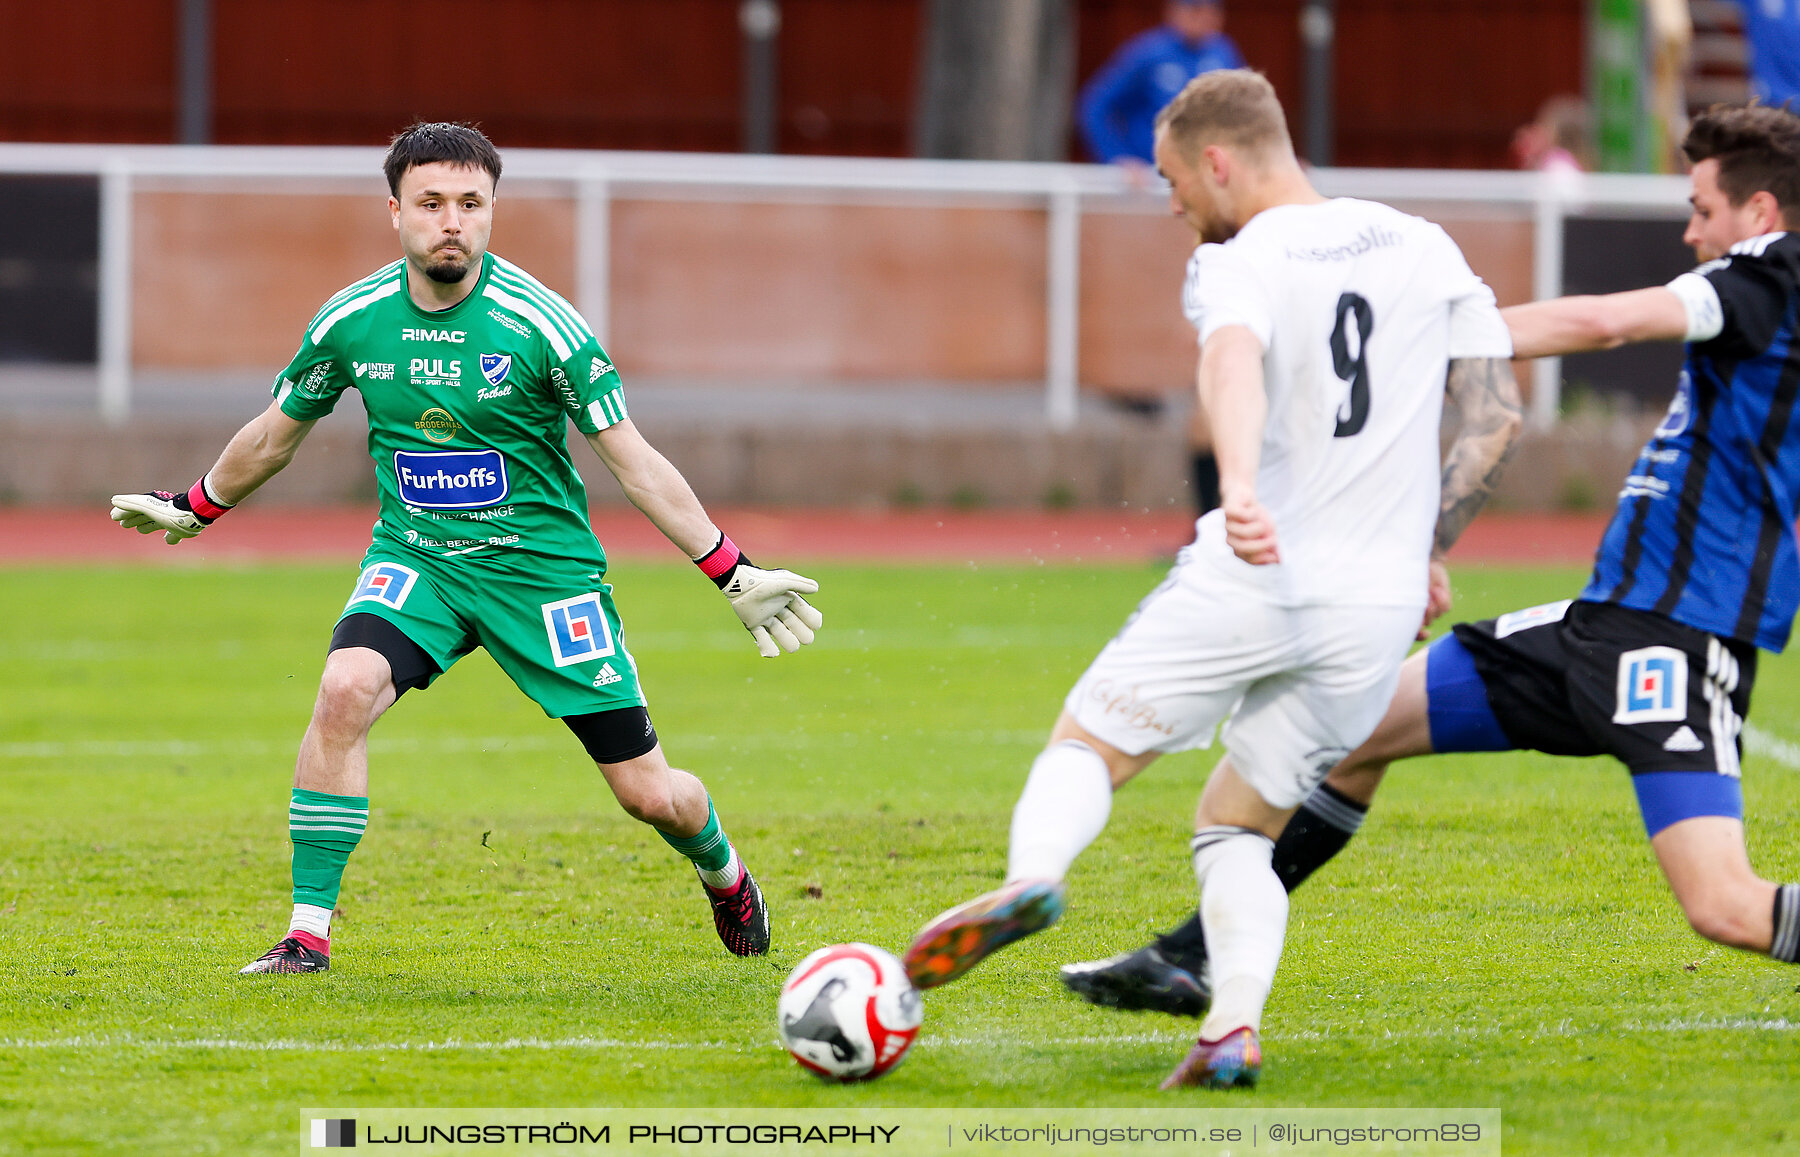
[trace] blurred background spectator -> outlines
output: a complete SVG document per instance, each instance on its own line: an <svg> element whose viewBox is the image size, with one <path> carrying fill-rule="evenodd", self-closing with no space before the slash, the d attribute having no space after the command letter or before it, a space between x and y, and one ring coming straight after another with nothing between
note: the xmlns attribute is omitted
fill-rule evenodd
<svg viewBox="0 0 1800 1157"><path fill-rule="evenodd" d="M1741 10L1744 33L1749 46L1748 61L1752 92L1765 103L1782 105L1800 96L1800 0L1731 0Z"/></svg>
<svg viewBox="0 0 1800 1157"><path fill-rule="evenodd" d="M1165 6L1162 24L1127 41L1084 86L1079 101L1079 121L1089 155L1094 159L1127 167L1136 183L1146 184L1153 160L1153 126L1156 115L1191 79L1205 72L1245 66L1241 52L1224 29L1224 9L1219 0L1172 0ZM1192 493L1198 512L1205 513L1219 503L1219 476L1205 415L1196 408L1188 416ZM1154 415L1161 406L1140 397L1125 400L1125 405Z"/></svg>
<svg viewBox="0 0 1800 1157"><path fill-rule="evenodd" d="M1086 84L1080 96L1079 118L1088 151L1094 160L1142 167L1152 165L1152 126L1156 115L1190 79L1209 71L1244 66L1244 57L1224 29L1224 9L1219 0L1171 0L1165 6L1163 23L1125 43Z"/></svg>
<svg viewBox="0 0 1800 1157"><path fill-rule="evenodd" d="M1561 95L1546 100L1534 120L1520 127L1513 137L1513 153L1519 168L1554 173L1580 173L1591 167L1589 115L1585 102L1578 97Z"/></svg>

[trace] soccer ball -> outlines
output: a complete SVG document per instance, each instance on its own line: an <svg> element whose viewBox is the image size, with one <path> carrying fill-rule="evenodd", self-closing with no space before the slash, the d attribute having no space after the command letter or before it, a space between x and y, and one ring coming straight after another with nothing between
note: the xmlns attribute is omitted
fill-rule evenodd
<svg viewBox="0 0 1800 1157"><path fill-rule="evenodd" d="M846 943L819 949L805 958L785 982L778 1001L777 1018L782 1041L799 1064L824 1078L845 1082L876 1078L899 1065L913 1041L922 1021L921 995L910 983L901 962L889 952L865 943Z"/></svg>

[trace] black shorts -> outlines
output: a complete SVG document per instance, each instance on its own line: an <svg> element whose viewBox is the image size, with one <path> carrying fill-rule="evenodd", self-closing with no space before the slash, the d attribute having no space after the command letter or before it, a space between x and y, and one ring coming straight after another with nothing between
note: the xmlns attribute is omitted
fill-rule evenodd
<svg viewBox="0 0 1800 1157"><path fill-rule="evenodd" d="M344 616L335 627L327 652L356 647L372 649L383 655L389 663L397 698L411 689L427 687L443 671L436 662L416 643L386 619L372 613L357 613Z"/></svg>
<svg viewBox="0 0 1800 1157"><path fill-rule="evenodd" d="M1711 772L1737 779L1741 754L1741 734L1756 670L1756 649L1740 642L1722 639L1655 614L1606 604L1578 602L1526 610L1452 628L1455 646L1435 645L1427 664L1435 749L1441 751L1523 748L1559 755L1584 756L1611 754L1634 772ZM1481 721L1478 710L1452 718L1457 666L1471 663L1484 691L1491 718ZM1505 744L1482 744L1479 731L1497 725Z"/></svg>

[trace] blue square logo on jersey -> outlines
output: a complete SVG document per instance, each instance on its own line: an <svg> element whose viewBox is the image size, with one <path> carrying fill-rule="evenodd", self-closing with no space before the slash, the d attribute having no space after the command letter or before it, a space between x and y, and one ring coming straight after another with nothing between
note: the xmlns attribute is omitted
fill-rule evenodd
<svg viewBox="0 0 1800 1157"><path fill-rule="evenodd" d="M512 355L490 354L484 353L479 356L480 371L490 385L498 386L507 378L512 362Z"/></svg>
<svg viewBox="0 0 1800 1157"><path fill-rule="evenodd" d="M349 601L352 604L364 601L378 601L397 609L403 606L418 577L417 572L398 564L384 562L374 564L364 569Z"/></svg>
<svg viewBox="0 0 1800 1157"><path fill-rule="evenodd" d="M598 594L588 594L542 606L545 623L556 667L562 667L614 654L614 641Z"/></svg>
<svg viewBox="0 0 1800 1157"><path fill-rule="evenodd" d="M1688 717L1688 663L1686 653L1674 647L1654 646L1626 652L1620 655L1614 722L1626 724L1681 721Z"/></svg>

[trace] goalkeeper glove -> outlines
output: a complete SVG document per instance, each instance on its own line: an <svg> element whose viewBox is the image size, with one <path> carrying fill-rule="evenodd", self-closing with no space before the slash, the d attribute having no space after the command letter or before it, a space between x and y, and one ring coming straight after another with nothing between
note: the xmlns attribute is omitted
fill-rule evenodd
<svg viewBox="0 0 1800 1157"><path fill-rule="evenodd" d="M172 545L197 535L232 506L214 499L203 476L185 493L158 491L148 493L113 495L111 517L125 528L137 530L141 535L163 531L166 542Z"/></svg>
<svg viewBox="0 0 1800 1157"><path fill-rule="evenodd" d="M730 600L732 607L752 637L762 657L773 658L812 642L823 621L821 613L800 596L818 591L817 582L784 569L767 570L754 566L722 532L718 544L695 562Z"/></svg>

